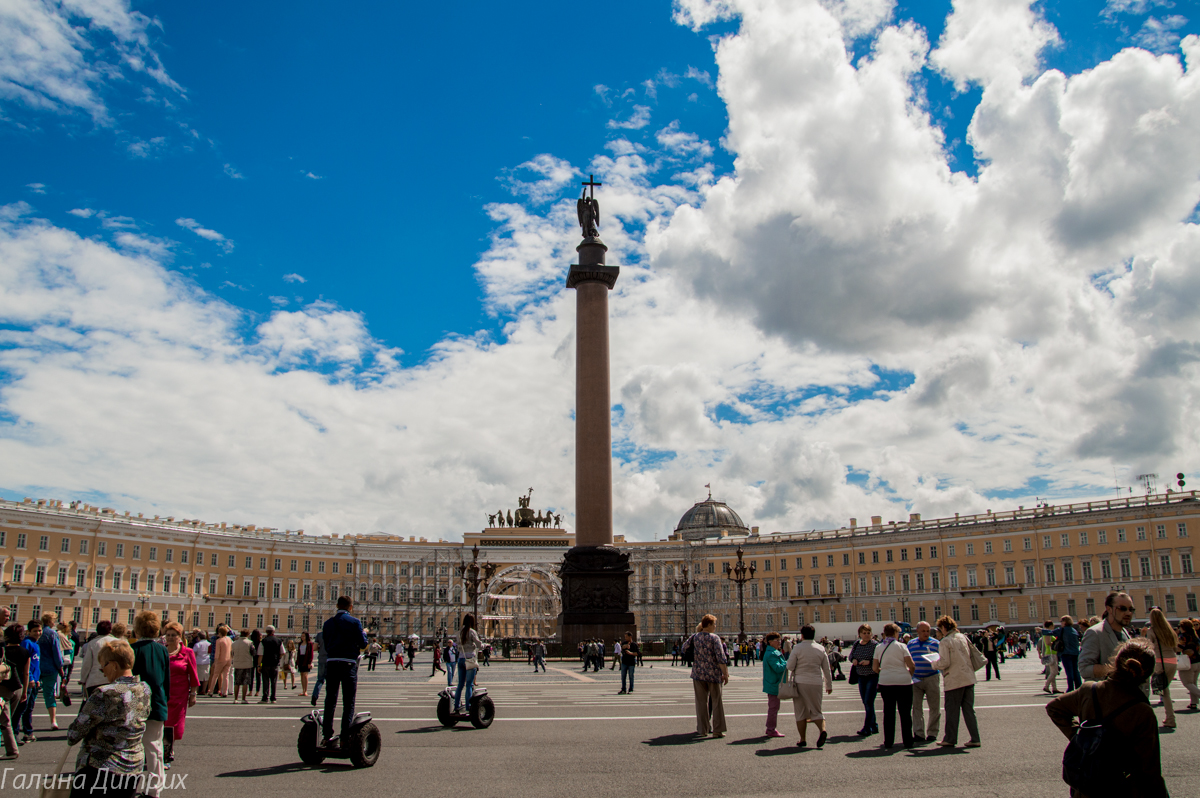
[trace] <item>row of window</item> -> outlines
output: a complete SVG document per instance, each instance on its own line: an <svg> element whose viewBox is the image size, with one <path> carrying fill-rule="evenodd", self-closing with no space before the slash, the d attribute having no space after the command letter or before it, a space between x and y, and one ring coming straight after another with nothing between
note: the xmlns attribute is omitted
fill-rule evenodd
<svg viewBox="0 0 1200 798"><path fill-rule="evenodd" d="M430 565L402 563L386 563L386 573L390 576L410 576L421 576L423 570L427 576L450 575L450 564ZM273 571L283 571L284 558L273 558L227 554L226 567L235 568L239 556L243 558L244 570L254 570L256 563L258 570L266 571L269 559L273 560ZM328 562L287 558L288 571L310 573L315 572L325 574ZM120 542L114 542L113 557L124 560L127 550L132 560L142 560L143 545ZM176 549L156 546L145 546L148 561L157 563L161 552L165 563L175 563ZM197 551L195 565L203 566L207 557L210 567L218 567L220 555L216 552ZM352 562L332 561L328 563L329 573L339 574L344 564L344 573L352 575L355 570ZM23 532L15 533L16 550L28 549L29 535ZM38 540L38 551L50 552L50 535L39 535ZM79 538L78 543L78 555L89 555L89 538ZM58 552L66 554L71 553L71 537L62 537ZM101 540L97 542L97 557L107 557L109 541ZM190 549L178 549L179 564L189 564ZM373 575L383 575L384 563L374 562L370 569ZM0 529L0 549L7 545L9 531Z"/></svg>
<svg viewBox="0 0 1200 798"><path fill-rule="evenodd" d="M876 550L869 552L871 565L882 562L889 563L899 561L909 561L910 548L903 547L896 549ZM912 548L913 560L919 561L925 558L926 547L916 546ZM1167 539L1167 524L1157 524L1155 528L1155 538ZM1090 546L1090 532L1080 530L1078 537L1080 546ZM1059 538L1059 548L1070 548L1070 533L1060 533ZM1147 526L1136 526L1135 531L1136 540L1147 540ZM1176 525L1177 537L1184 538L1188 537L1186 523L1179 521ZM1116 528L1116 542L1128 542L1128 537L1126 528ZM1101 529L1096 531L1098 544L1108 544L1108 530ZM1052 535L1043 535L1041 549L1054 549ZM1022 539L1023 550L1032 552L1034 538L1029 536ZM857 551L857 564L866 566L868 551ZM982 541L983 554L993 554L993 541ZM966 556L976 555L976 544L968 541L965 545ZM947 557L957 557L957 544L947 544ZM928 546L928 559L938 559L938 546ZM835 567L835 554L825 554L825 567ZM794 557L795 570L803 570L806 557ZM776 562L780 571L788 570L789 558L781 558ZM768 559L762 562L762 572L771 572L774 560ZM1004 539L1002 551L1013 552L1013 539ZM851 554L845 551L841 556L841 566L850 566ZM811 568L820 568L820 555L810 555ZM654 564L652 574L661 577L663 566ZM716 563L708 562L707 569L709 574L716 573ZM724 562L721 573L729 572L732 562ZM666 565L666 576L674 575L674 566ZM758 570L758 560L751 560L748 564Z"/></svg>

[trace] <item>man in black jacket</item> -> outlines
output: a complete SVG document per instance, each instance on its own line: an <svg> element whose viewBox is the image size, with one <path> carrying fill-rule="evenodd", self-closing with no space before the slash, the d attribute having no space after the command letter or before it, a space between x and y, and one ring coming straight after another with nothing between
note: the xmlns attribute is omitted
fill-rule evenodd
<svg viewBox="0 0 1200 798"><path fill-rule="evenodd" d="M275 636L275 627L269 624L266 628L266 635L260 642L257 649L259 660L259 668L262 678L262 697L260 703L276 702L276 685L278 678L278 670L282 655L282 641Z"/></svg>
<svg viewBox="0 0 1200 798"><path fill-rule="evenodd" d="M323 748L333 737L333 718L337 708L339 687L343 695L343 709L341 721L341 735L346 735L355 713L358 659L361 651L367 644L367 638L360 621L350 613L353 607L351 597L342 595L337 601L337 614L325 622L322 629L323 641L327 653L326 664L327 693L325 698L323 724Z"/></svg>

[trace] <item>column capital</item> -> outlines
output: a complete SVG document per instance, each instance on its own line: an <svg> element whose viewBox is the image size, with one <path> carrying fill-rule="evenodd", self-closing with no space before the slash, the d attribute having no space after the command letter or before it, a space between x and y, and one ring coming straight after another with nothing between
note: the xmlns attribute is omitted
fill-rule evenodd
<svg viewBox="0 0 1200 798"><path fill-rule="evenodd" d="M582 283L592 281L603 282L610 291L614 286L620 272L620 268L616 266L598 265L591 265L585 266L573 264L569 271L566 282L566 288L575 288Z"/></svg>

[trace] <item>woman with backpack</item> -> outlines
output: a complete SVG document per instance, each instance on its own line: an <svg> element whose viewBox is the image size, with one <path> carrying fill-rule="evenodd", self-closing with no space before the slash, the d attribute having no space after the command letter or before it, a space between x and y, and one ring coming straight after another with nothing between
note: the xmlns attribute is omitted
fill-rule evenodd
<svg viewBox="0 0 1200 798"><path fill-rule="evenodd" d="M1071 798L1096 798L1111 794L1112 785L1121 785L1121 794L1133 798L1167 798L1168 792L1162 776L1157 719L1140 687L1154 672L1156 661L1152 645L1145 638L1123 642L1113 658L1113 665L1104 681L1086 683L1080 688L1053 699L1046 706L1047 715L1071 742L1064 758L1063 775L1069 785ZM1095 753L1088 755L1083 752L1096 736L1103 736Z"/></svg>

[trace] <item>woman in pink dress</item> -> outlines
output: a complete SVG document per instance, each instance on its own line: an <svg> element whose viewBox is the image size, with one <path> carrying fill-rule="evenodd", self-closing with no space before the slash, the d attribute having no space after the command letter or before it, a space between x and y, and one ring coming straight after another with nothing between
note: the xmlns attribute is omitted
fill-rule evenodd
<svg viewBox="0 0 1200 798"><path fill-rule="evenodd" d="M164 729L165 763L173 762L173 746L175 741L183 738L187 709L195 704L199 682L197 666L193 650L183 644L183 628L179 623L171 622L165 626L165 641L168 654L170 685L168 703L168 716Z"/></svg>
<svg viewBox="0 0 1200 798"><path fill-rule="evenodd" d="M216 638L212 645L212 661L210 669L210 678L207 691L210 696L215 696L219 687L219 696L223 698L227 697L227 676L230 670L232 661L232 641L228 635L228 628L223 624L216 628Z"/></svg>

